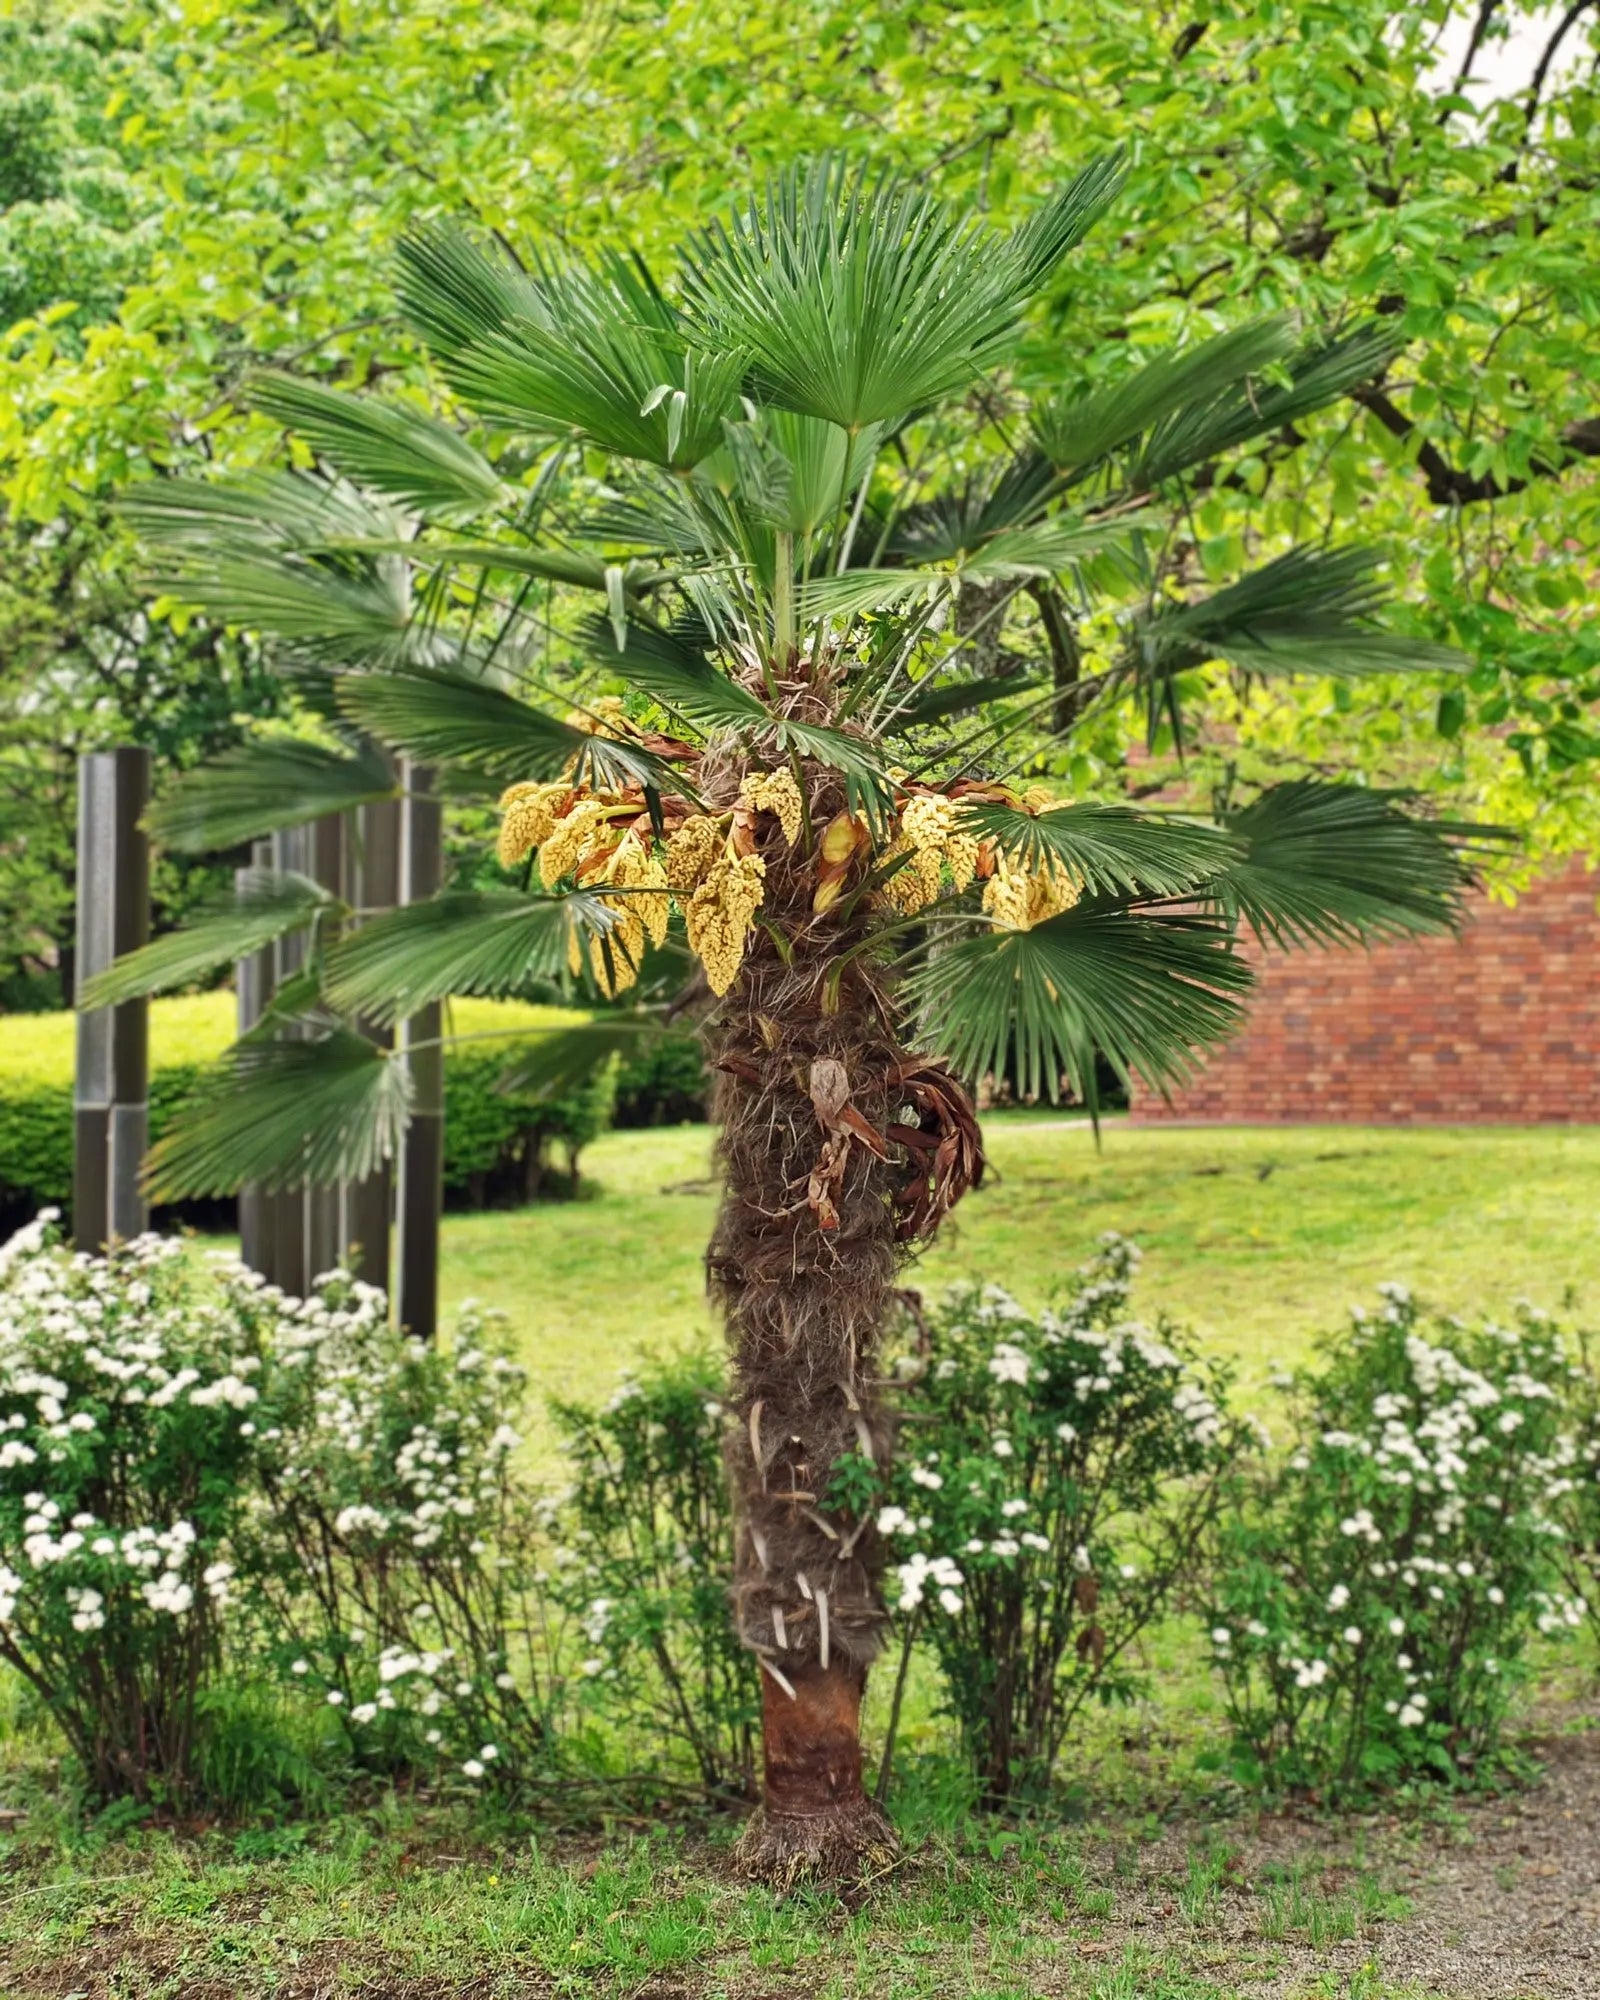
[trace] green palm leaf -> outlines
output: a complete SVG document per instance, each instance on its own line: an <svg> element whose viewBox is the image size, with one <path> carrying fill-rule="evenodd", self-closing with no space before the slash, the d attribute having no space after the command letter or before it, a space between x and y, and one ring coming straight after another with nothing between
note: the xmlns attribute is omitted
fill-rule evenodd
<svg viewBox="0 0 1600 2000"><path fill-rule="evenodd" d="M338 749L294 738L270 737L248 740L187 773L149 807L144 824L154 838L168 846L191 852L229 849L271 831L301 825L321 816L398 795L399 788L391 762L374 744Z"/></svg>
<svg viewBox="0 0 1600 2000"><path fill-rule="evenodd" d="M389 540L399 533L394 512L345 483L333 484L301 473L257 471L234 474L212 481L176 477L138 481L121 497L117 510L140 537L149 544L205 559L221 547L253 555L292 551L344 541Z"/></svg>
<svg viewBox="0 0 1600 2000"><path fill-rule="evenodd" d="M857 433L872 423L894 426L915 409L962 390L1009 350L1027 280L1018 259L988 228L950 210L913 184L865 167L853 173L837 155L788 169L768 182L766 197L705 230L690 248L683 280L705 339L748 351L759 388L773 402ZM1029 248L1043 255L1043 235Z"/></svg>
<svg viewBox="0 0 1600 2000"><path fill-rule="evenodd" d="M77 999L82 1011L113 1005L135 997L185 986L314 922L323 913L339 907L338 899L316 882L294 871L244 870L234 893L211 899L178 930L118 959L115 964L87 983Z"/></svg>
<svg viewBox="0 0 1600 2000"><path fill-rule="evenodd" d="M1227 834L1189 822L1141 813L1125 807L1090 804L1064 806L1037 815L996 803L973 802L962 805L962 829L995 841L1004 853L1030 871L1040 871L1048 860L1062 865L1091 895L1172 896L1184 894L1213 877L1239 851Z"/></svg>
<svg viewBox="0 0 1600 2000"><path fill-rule="evenodd" d="M1062 392L1034 409L1032 423L1039 446L1052 466L1076 480L1170 417L1185 409L1211 410L1249 378L1294 353L1294 321L1283 313L1226 331L1190 348L1159 355L1131 374L1085 393Z"/></svg>
<svg viewBox="0 0 1600 2000"><path fill-rule="evenodd" d="M1259 939L1277 946L1367 944L1387 938L1444 931L1458 927L1473 877L1465 843L1498 838L1496 831L1421 820L1404 810L1404 795L1312 780L1297 780L1272 787L1247 806L1224 817L1238 850L1214 877L1210 896L1229 919L1246 921Z"/></svg>
<svg viewBox="0 0 1600 2000"><path fill-rule="evenodd" d="M1124 1078L1136 1072L1154 1087L1164 1088L1193 1072L1197 1050L1228 1035L1243 1016L1237 998L1251 983L1250 969L1236 954L1227 924L1179 911L1132 911L1118 903L1086 902L1028 931L995 930L937 951L907 984L908 996L919 1014L922 1039L967 1078L1008 1073L1024 1096L1057 1098L1062 1077L1080 1097L1090 1094L1095 1050L1100 1050Z"/></svg>
<svg viewBox="0 0 1600 2000"><path fill-rule="evenodd" d="M1048 280L1063 257L1079 244L1119 195L1126 176L1126 156L1119 147L1093 160L1012 235L1011 245L1018 270L1018 282L1024 295L1034 293Z"/></svg>
<svg viewBox="0 0 1600 2000"><path fill-rule="evenodd" d="M247 387L251 406L296 432L342 473L390 499L429 515L494 506L507 496L507 489L488 461L454 430L431 415L279 374L255 377Z"/></svg>
<svg viewBox="0 0 1600 2000"><path fill-rule="evenodd" d="M982 708L1044 685L1040 678L1017 672L939 681L932 685L918 683L916 694L896 706L883 722L886 732L902 734Z"/></svg>
<svg viewBox="0 0 1600 2000"><path fill-rule="evenodd" d="M571 768L575 782L661 791L684 788L672 765L636 744L591 734L536 709L501 687L461 672L418 670L342 676L336 689L340 711L394 749L422 761L454 764L480 773L493 783L555 779Z"/></svg>
<svg viewBox="0 0 1600 2000"><path fill-rule="evenodd" d="M616 919L596 898L580 892L558 897L530 897L512 890L451 891L372 919L341 940L328 955L323 978L323 992L337 1007L384 1024L405 1018L451 994L499 996L519 993L530 981L556 978L565 971L571 935L603 935Z"/></svg>
<svg viewBox="0 0 1600 2000"><path fill-rule="evenodd" d="M1426 641L1378 630L1369 622L1384 600L1376 573L1382 558L1372 550L1352 547L1328 552L1300 547L1196 603L1157 612L1137 628L1138 649L1146 666L1168 676L1219 656L1248 671L1351 675L1391 671L1462 671L1467 663L1455 651Z"/></svg>
<svg viewBox="0 0 1600 2000"><path fill-rule="evenodd" d="M164 1202L230 1194L249 1181L269 1191L367 1177L393 1155L409 1118L413 1092L407 1065L360 1035L336 1026L317 1039L239 1043L225 1056L200 1100L149 1152L143 1177L151 1201Z"/></svg>
<svg viewBox="0 0 1600 2000"><path fill-rule="evenodd" d="M544 301L538 283L499 255L486 252L459 229L429 223L410 232L398 246L397 292L405 314L423 335L434 354L445 362L521 320L536 326L547 323Z"/></svg>
<svg viewBox="0 0 1600 2000"><path fill-rule="evenodd" d="M1267 436L1334 402L1358 384L1380 373L1405 343L1392 322L1373 322L1333 341L1307 346L1286 363L1286 383L1244 382L1208 401L1172 411L1156 428L1128 470L1128 485L1134 490L1144 492L1253 439Z"/></svg>
<svg viewBox="0 0 1600 2000"><path fill-rule="evenodd" d="M541 317L511 319L448 355L442 365L453 386L481 413L534 435L581 438L626 457L687 471L723 443L723 419L733 412L746 363L740 351L685 348L674 311L638 261L611 256L593 267L575 259L550 257L536 274Z"/></svg>
<svg viewBox="0 0 1600 2000"><path fill-rule="evenodd" d="M495 1086L502 1095L543 1099L567 1094L589 1078L615 1055L641 1053L664 1032L659 1021L649 1016L603 1015L589 1022L539 1033L528 1047L520 1049Z"/></svg>

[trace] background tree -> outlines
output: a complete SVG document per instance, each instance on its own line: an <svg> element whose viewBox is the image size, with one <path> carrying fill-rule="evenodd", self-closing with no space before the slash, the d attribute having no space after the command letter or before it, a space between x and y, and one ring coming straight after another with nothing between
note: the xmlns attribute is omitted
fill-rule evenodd
<svg viewBox="0 0 1600 2000"><path fill-rule="evenodd" d="M182 846L238 839L393 789L373 741L503 797L498 857L514 887L460 891L364 922L302 877L269 875L96 983L94 1001L176 982L309 925L309 971L233 1055L224 1090L154 1152L153 1187L164 1197L370 1172L406 1121L406 1064L349 1024L407 1017L450 992L500 993L564 973L634 1007L554 1036L518 1086L545 1086L692 1011L718 1073L724 1198L708 1260L734 1352L729 1461L740 1525L733 1603L740 1633L765 1668L766 1811L745 1844L751 1867L774 1880L870 1867L890 1835L860 1786L859 1698L886 1624L872 1484L891 1447L875 1362L898 1266L983 1172L980 1136L962 1081L1006 1070L1027 1094L1092 1093L1096 1054L1161 1086L1234 1024L1250 972L1233 947L1241 925L1283 942L1352 941L1448 926L1468 878L1455 829L1411 816L1391 794L1305 781L1229 800L1213 821L1074 800L1030 779L1129 702L1173 732L1213 666L1252 676L1454 672L1456 655L1376 627L1375 559L1365 550L1296 548L1203 595L1181 584L1170 560L1197 483L1391 365L1393 330L1368 323L1325 341L1277 314L1140 364L1083 396L1030 386L1030 310L1115 193L1121 169L1104 158L1005 233L896 179L824 158L693 234L670 274L618 250L583 256L546 240L524 264L438 227L406 239L400 293L448 385L478 413L490 451L413 405L267 375L250 392L257 413L291 427L311 470L142 486L130 513L166 561L165 588L215 621L275 637L285 678L323 739L241 746L185 781L156 808L154 829ZM1093 637L1066 685L1050 669L1062 622Z"/></svg>
<svg viewBox="0 0 1600 2000"><path fill-rule="evenodd" d="M0 484L7 628L58 631L63 661L113 655L134 595L107 502L131 474L276 459L281 437L235 394L244 368L267 355L355 387L373 377L423 379L417 342L392 313L379 245L430 213L467 214L513 238L552 215L575 244L621 229L650 249L746 172L824 144L927 172L1004 224L1056 181L1061 150L1133 136L1119 226L1059 281L1034 352L1042 375L1091 386L1124 362L1278 305L1329 331L1353 310L1393 319L1411 344L1365 399L1261 442L1195 499L1185 565L1198 584L1301 538L1353 529L1385 537L1417 631L1470 652L1475 670L1446 694L1399 680L1281 684L1195 713L1197 800L1239 765L1253 777L1346 771L1438 789L1524 831L1523 869L1593 842L1600 646L1591 612L1600 380L1596 319L1595 10L1330 0L1311 17L1262 0L1218 13L1069 0L1043 21L996 0L929 9L909 0L817 0L780 20L744 3L599 13L579 0L434 0L430 7L187 0L179 20L161 0L14 0L0 26L0 320ZM71 863L54 829L71 822L70 769L58 747L145 731L146 695L128 711L87 671L82 702L33 703L34 650L0 663L6 780L0 811L9 939L29 940L28 966L54 972ZM1172 774L1129 759L1145 732L1133 711L1074 750L1073 787L1111 797ZM196 740L218 740L202 657L178 645L170 718L200 702ZM1509 35L1529 45L1520 67L1501 75ZM228 710L248 718L257 701L236 688Z"/></svg>

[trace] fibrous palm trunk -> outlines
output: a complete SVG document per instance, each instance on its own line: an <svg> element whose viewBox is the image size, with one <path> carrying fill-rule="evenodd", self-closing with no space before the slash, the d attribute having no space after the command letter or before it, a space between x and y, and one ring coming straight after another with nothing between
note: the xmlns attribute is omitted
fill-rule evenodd
<svg viewBox="0 0 1600 2000"><path fill-rule="evenodd" d="M727 1452L738 1523L733 1602L739 1633L764 1666L764 1804L741 1849L750 1871L784 1886L806 1875L858 1876L893 1858L889 1824L863 1788L859 1712L868 1667L882 1646L887 1619L879 1584L882 1558L869 1500L850 1502L840 1461L861 1458L883 1465L890 1440L875 1367L900 1258L895 1194L905 1175L880 1137L899 1111L901 1056L880 974L864 955L835 970L868 919L814 915L815 872L804 840L791 849L775 825L761 835L767 874L763 929L752 938L741 976L712 1027L725 1192L710 1255L711 1280L727 1314L736 1419ZM840 805L825 775L809 794L814 825Z"/></svg>

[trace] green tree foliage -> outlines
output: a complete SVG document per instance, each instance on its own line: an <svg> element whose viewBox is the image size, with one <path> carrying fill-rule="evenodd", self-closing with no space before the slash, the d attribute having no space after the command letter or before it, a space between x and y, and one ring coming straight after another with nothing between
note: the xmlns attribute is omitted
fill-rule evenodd
<svg viewBox="0 0 1600 2000"><path fill-rule="evenodd" d="M1502 41L1537 12L1516 0L1480 9L1471 50L1446 39L1447 9L1327 0L1312 13L1271 0L1185 16L1133 3L1020 10L999 0L940 8L814 0L780 18L745 4L598 14L581 0L434 0L431 6L270 0L14 0L0 34L0 483L0 622L29 638L0 664L0 971L56 963L69 930L72 752L133 735L184 763L217 747L266 697L259 681L216 637L169 625L136 636L141 675L129 675L129 555L107 520L106 496L149 468L273 460L282 434L234 395L244 370L266 355L334 381L417 380L417 344L391 311L385 253L414 219L461 213L513 238L559 214L564 234L658 245L744 173L826 143L927 172L1005 221L1054 181L1062 155L1134 135L1119 221L1058 284L1029 359L1048 381L1108 391L1146 354L1279 306L1326 330L1376 312L1410 342L1359 408L1284 424L1196 500L1180 560L1193 578L1224 576L1250 550L1353 525L1393 540L1417 629L1459 643L1479 665L1449 693L1398 683L1218 690L1194 771L1202 790L1314 766L1466 791L1489 817L1527 827L1534 855L1590 839L1600 646L1585 610L1597 523L1592 458L1600 439L1594 66L1581 57L1599 16L1577 14L1532 89L1493 85ZM1074 786L1119 791L1144 719L1128 715L1080 750Z"/></svg>
<svg viewBox="0 0 1600 2000"><path fill-rule="evenodd" d="M1220 575L1244 542L1361 521L1400 543L1419 623L1480 659L1475 679L1443 701L1418 689L1304 690L1225 711L1246 756L1276 769L1307 756L1470 789L1552 847L1586 838L1597 643L1584 620L1585 554L1597 541L1591 458L1600 439L1600 345L1596 339L1593 11L1562 17L1565 39L1514 88L1494 83L1503 42L1541 16L1517 0L1475 10L1469 47L1442 0L1417 8L1328 0L1312 13L1271 0L1184 15L1137 4L1021 9L992 0L931 10L900 0L864 7L817 0L780 18L743 4L599 14L579 0L364 4L185 0L178 18L153 0L20 0L4 30L9 269L50 214L72 282L44 275L13 299L0 444L8 505L32 521L80 511L132 471L201 455L248 461L276 450L275 434L228 399L247 362L274 352L348 380L413 368L416 350L390 314L381 249L418 215L467 213L512 237L556 213L572 237L624 234L652 249L743 173L826 143L895 160L1010 218L1052 181L1062 155L1135 134L1121 223L1057 289L1059 316L1036 343L1036 365L1074 386L1113 381L1139 354L1280 304L1323 326L1378 311L1413 340L1361 410L1310 423L1310 454L1271 439L1195 507L1190 566ZM64 324L27 322L71 302ZM1106 745L1114 783L1123 743Z"/></svg>

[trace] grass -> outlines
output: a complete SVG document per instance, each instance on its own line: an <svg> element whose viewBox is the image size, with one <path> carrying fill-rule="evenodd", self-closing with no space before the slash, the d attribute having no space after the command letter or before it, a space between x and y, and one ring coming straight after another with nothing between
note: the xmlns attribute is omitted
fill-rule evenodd
<svg viewBox="0 0 1600 2000"><path fill-rule="evenodd" d="M801 1896L784 1903L734 1882L720 1866L721 1834L648 1833L595 1850L546 1851L510 1837L498 1844L393 1807L385 1817L335 1824L317 1845L267 1855L216 1835L186 1842L152 1836L50 1861L36 1844L19 1888L13 1839L11 1892L0 1904L0 1975L6 1995L115 1994L118 2000L376 1994L422 2000L521 1995L724 2000L1018 2000L1047 1993L1071 2000L1233 2000L1292 1964L1312 1963L1322 1944L1372 1936L1401 1908L1367 1877L1331 1892L1297 1876L1292 1909L1271 1881L1209 1883L1201 1921L1176 1907L1218 1850L1146 1858L1077 1830L1022 1828L995 1851L939 1837L897 1878L895 1892L852 1910ZM1355 1989L1334 1976L1308 1990L1363 2000L1403 2000L1399 1990L1370 1974Z"/></svg>
<svg viewBox="0 0 1600 2000"><path fill-rule="evenodd" d="M1001 1281L1028 1302L1044 1299L1108 1228L1136 1237L1146 1254L1135 1298L1147 1314L1162 1308L1256 1375L1274 1358L1295 1356L1384 1279L1402 1279L1449 1311L1508 1306L1519 1294L1556 1308L1570 1289L1583 1303L1600 1300L1600 1244L1592 1220L1600 1169L1600 1131L1585 1128L1369 1129L1145 1129L1110 1121L1099 1152L1082 1121L1013 1113L985 1120L992 1179L966 1200L908 1281L930 1288L968 1276ZM702 1260L715 1206L707 1128L608 1133L585 1154L585 1171L600 1191L580 1203L446 1218L442 1280L446 1309L473 1295L507 1312L538 1388L582 1395L604 1392L631 1355L716 1337L704 1296Z"/></svg>

